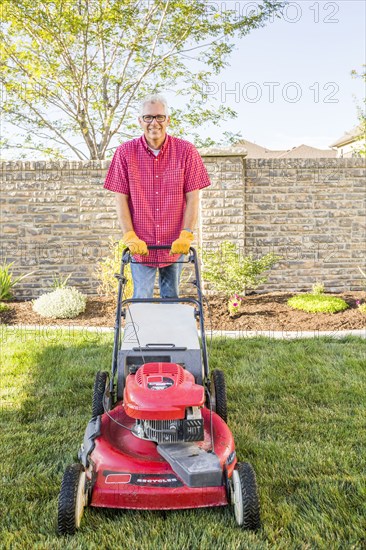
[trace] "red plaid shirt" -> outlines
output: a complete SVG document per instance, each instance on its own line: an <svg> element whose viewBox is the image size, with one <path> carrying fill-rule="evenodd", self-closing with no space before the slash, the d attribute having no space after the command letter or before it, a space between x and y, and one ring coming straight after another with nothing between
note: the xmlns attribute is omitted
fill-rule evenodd
<svg viewBox="0 0 366 550"><path fill-rule="evenodd" d="M129 195L129 206L134 230L139 238L145 241L149 245L169 245L179 237L180 232L183 228L183 219L186 202L185 194L192 191L201 189L210 185L209 177L197 149L190 143L184 140L167 135L165 141L156 157L147 144L144 134L140 137L126 142L118 147L111 162L105 181L104 188L114 192ZM147 264L162 267L170 264L178 259L180 255L170 255L168 250L150 251L148 256L134 255L136 260Z"/></svg>

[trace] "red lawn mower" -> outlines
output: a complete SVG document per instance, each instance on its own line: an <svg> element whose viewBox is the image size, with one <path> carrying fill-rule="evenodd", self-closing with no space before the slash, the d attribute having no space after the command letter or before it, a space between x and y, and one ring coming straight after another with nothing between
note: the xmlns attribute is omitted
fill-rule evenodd
<svg viewBox="0 0 366 550"><path fill-rule="evenodd" d="M237 461L233 437L227 425L227 407L224 374L219 369L209 373L207 346L204 323L203 300L197 255L195 249L191 248L186 263L194 263L196 298L158 299L122 299L127 280L124 274L125 266L133 260L128 249L123 252L120 269L111 377L105 372L98 372L95 379L92 412L78 456L80 462L67 468L63 477L58 506L58 534L74 534L79 527L85 506L130 509L166 510L233 505L236 521L241 528L256 530L260 526L259 503L254 470L249 463ZM125 320L123 338L121 332L121 318ZM196 319L199 321L201 337L199 341ZM156 246L149 249L171 248L163 246Z"/></svg>

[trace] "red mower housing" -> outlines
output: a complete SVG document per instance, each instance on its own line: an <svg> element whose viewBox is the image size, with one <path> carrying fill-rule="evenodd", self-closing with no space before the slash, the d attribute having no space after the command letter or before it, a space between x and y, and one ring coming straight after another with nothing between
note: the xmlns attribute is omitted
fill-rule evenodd
<svg viewBox="0 0 366 550"><path fill-rule="evenodd" d="M127 376L123 404L126 414L131 418L147 420L166 420L185 419L186 409L190 407L203 407L205 399L203 386L196 384L193 375L175 363L153 362L145 364L137 370L136 374Z"/></svg>
<svg viewBox="0 0 366 550"><path fill-rule="evenodd" d="M95 439L95 447L90 456L90 461L93 465L94 484L90 506L111 508L160 510L223 506L229 503L227 492L224 482L214 486L191 487L186 485L169 464L159 453L157 445L153 442L136 437L130 430L122 429L105 414L101 418L101 435ZM221 468L230 478L237 462L233 437L227 425L216 413L212 413L204 406L202 413L204 420L204 440L195 444L202 450L207 451L212 448L212 435L215 441L215 452ZM129 428L133 427L135 421L127 416L122 406L117 406L108 414Z"/></svg>

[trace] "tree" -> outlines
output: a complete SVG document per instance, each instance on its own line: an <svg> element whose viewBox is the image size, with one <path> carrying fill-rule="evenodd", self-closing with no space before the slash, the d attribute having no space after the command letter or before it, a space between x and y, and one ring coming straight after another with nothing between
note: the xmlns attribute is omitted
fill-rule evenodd
<svg viewBox="0 0 366 550"><path fill-rule="evenodd" d="M235 112L222 104L218 110L213 109L209 91L210 78L228 64L228 58L234 46L233 39L237 36L241 37L262 26L273 16L278 16L286 0L262 0L254 12L245 13L245 4L237 2L230 7L230 2L203 0L8 0L2 7L0 83L4 97L3 108L4 119L22 130L22 142L17 144L9 139L2 142L5 148L17 147L40 151L56 157L63 157L67 154L82 159L104 159L112 142L132 137L135 130L136 107L141 98L148 93L173 89L176 93L186 98L186 107L172 111L172 130L176 135L209 121L219 124L220 120L235 116Z"/></svg>
<svg viewBox="0 0 366 550"><path fill-rule="evenodd" d="M359 126L360 132L359 140L353 149L355 153L362 157L366 157L366 110L358 105L357 109L358 113L358 117L360 124ZM366 85L366 65L363 65L362 72L361 74L354 70L350 71L353 78L362 78ZM363 100L366 106L366 99Z"/></svg>

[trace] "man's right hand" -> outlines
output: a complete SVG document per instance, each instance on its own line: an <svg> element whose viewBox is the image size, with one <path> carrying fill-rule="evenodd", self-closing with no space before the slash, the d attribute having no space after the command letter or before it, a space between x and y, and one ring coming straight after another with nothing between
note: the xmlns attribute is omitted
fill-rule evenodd
<svg viewBox="0 0 366 550"><path fill-rule="evenodd" d="M147 244L143 240L139 239L134 231L129 231L123 235L122 239L124 244L129 248L131 254L148 255L148 251Z"/></svg>

